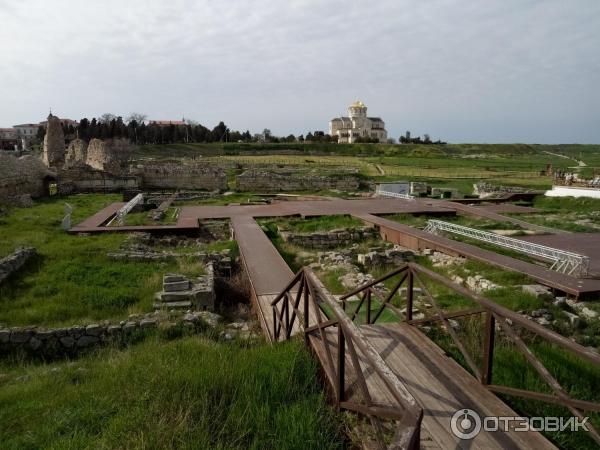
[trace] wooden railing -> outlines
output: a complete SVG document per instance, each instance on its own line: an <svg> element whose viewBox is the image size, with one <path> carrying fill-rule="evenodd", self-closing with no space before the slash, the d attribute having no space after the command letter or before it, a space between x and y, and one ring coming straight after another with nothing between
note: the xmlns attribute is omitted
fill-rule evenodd
<svg viewBox="0 0 600 450"><path fill-rule="evenodd" d="M274 341L291 338L292 334L302 333L306 342L317 353L328 381L333 391L338 408L356 412L365 416L370 420L374 428L377 442L381 448L408 449L418 449L420 444L420 431L423 412L415 399L369 343L357 326L338 304L333 297L309 268L302 268L287 286L272 302L273 326L271 336ZM382 403L375 398L366 378L367 374L371 377L377 377L380 390L382 385L385 392L386 402ZM397 422L392 439L386 439L384 428L382 424L383 419Z"/></svg>
<svg viewBox="0 0 600 450"><path fill-rule="evenodd" d="M373 324L380 318L384 310L388 309L399 319L413 325L419 325L441 322L475 377L490 391L564 406L576 417L583 419L585 412L600 412L600 404L584 400L573 399L526 344L519 329L558 346L600 368L600 354L593 349L584 347L559 334L548 329L463 287L428 269L415 263L410 263L372 282L368 283L341 297L344 311L348 309L349 299L358 295L359 299L357 306L348 315L353 322L364 308L365 323ZM504 331L504 337L513 344L551 389L554 394L549 394L500 385L493 384L493 374L494 348L498 329ZM482 363L479 367L448 320L480 314L486 318L482 321L484 336ZM473 308L450 312L444 312L423 281L425 277L448 288L461 295L474 301L477 306ZM419 287L427 300L432 306L435 315L425 318L413 319L414 307L415 284ZM405 311L393 305L392 300L406 281ZM591 437L600 445L600 434L588 421L586 425ZM385 282L391 283L397 279L392 288L377 289ZM379 309L373 314L372 309L373 301L379 302ZM385 296L381 295L381 291L387 292Z"/></svg>

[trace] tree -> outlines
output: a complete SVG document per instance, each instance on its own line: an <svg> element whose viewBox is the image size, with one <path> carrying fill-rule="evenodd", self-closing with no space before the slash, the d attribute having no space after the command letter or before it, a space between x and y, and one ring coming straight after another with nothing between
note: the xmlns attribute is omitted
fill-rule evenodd
<svg viewBox="0 0 600 450"><path fill-rule="evenodd" d="M106 124L110 123L112 120L116 118L116 117L114 114L110 113L105 113L100 116L99 122Z"/></svg>
<svg viewBox="0 0 600 450"><path fill-rule="evenodd" d="M266 142L270 141L271 137L271 131L272 130L264 128L266 129L263 129L262 136L263 140Z"/></svg>
<svg viewBox="0 0 600 450"><path fill-rule="evenodd" d="M136 122L136 125L140 125L146 121L147 115L140 113L133 112L131 113L130 113L126 120L128 123L132 122Z"/></svg>

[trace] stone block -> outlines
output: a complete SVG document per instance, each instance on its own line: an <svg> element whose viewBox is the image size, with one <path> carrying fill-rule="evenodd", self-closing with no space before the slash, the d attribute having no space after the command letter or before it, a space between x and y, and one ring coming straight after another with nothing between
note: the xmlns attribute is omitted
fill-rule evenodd
<svg viewBox="0 0 600 450"><path fill-rule="evenodd" d="M0 329L0 344L4 344L9 342L10 340L10 334L11 334L10 330L6 329L2 329L1 331Z"/></svg>
<svg viewBox="0 0 600 450"><path fill-rule="evenodd" d="M166 292L171 292L186 291L190 289L190 282L187 280L182 280L184 281L167 282L163 284L163 290Z"/></svg>
<svg viewBox="0 0 600 450"><path fill-rule="evenodd" d="M39 339L35 337L31 337L31 338L28 343L29 347L33 350L37 350L42 344L42 341Z"/></svg>
<svg viewBox="0 0 600 450"><path fill-rule="evenodd" d="M33 334L34 333L30 330L12 330L10 336L10 342L13 343L27 343Z"/></svg>
<svg viewBox="0 0 600 450"><path fill-rule="evenodd" d="M172 283L185 281L185 277L183 275L173 274L167 274L163 276L163 284L168 283Z"/></svg>
<svg viewBox="0 0 600 450"><path fill-rule="evenodd" d="M90 336L99 336L104 330L104 328L96 324L89 324L85 329L85 333Z"/></svg>
<svg viewBox="0 0 600 450"><path fill-rule="evenodd" d="M149 319L144 319L140 321L140 327L144 329L151 328L153 328L157 326L157 320L155 319L147 318Z"/></svg>
<svg viewBox="0 0 600 450"><path fill-rule="evenodd" d="M70 336L64 336L59 339L60 342L64 347L69 348L73 347L75 340Z"/></svg>
<svg viewBox="0 0 600 450"><path fill-rule="evenodd" d="M571 326L575 327L573 328L577 328L581 325L581 320L579 316L575 314L565 311L564 313Z"/></svg>
<svg viewBox="0 0 600 450"><path fill-rule="evenodd" d="M77 346L83 348L91 346L99 342L99 338L95 336L91 336L85 335L80 337L77 341Z"/></svg>
<svg viewBox="0 0 600 450"><path fill-rule="evenodd" d="M537 298L545 299L546 300L550 300L554 299L554 298L549 287L538 284L533 284L531 285L522 285L521 287L523 292L530 294Z"/></svg>

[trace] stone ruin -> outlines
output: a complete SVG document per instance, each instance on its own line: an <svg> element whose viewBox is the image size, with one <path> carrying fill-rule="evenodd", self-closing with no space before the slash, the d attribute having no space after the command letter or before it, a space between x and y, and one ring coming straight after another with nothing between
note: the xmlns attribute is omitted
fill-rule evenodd
<svg viewBox="0 0 600 450"><path fill-rule="evenodd" d="M156 309L162 309L175 310L177 309L214 310L215 302L214 271L211 262L206 265L206 274L191 280L182 275L176 274L166 274L163 278L163 291L156 293L154 307Z"/></svg>
<svg viewBox="0 0 600 450"><path fill-rule="evenodd" d="M86 154L86 164L94 169L107 172L113 175L120 175L122 172L131 152L131 146L128 140L124 139L116 139L108 140L92 139L89 143Z"/></svg>
<svg viewBox="0 0 600 450"><path fill-rule="evenodd" d="M227 189L227 176L224 170L218 167L213 167L197 164L187 164L183 165L173 164L146 164L137 167L133 172L141 179L141 184L144 188L157 189L216 190L223 191Z"/></svg>
<svg viewBox="0 0 600 450"><path fill-rule="evenodd" d="M13 273L21 269L29 259L37 254L36 249L31 247L24 248L19 248L12 254L0 259L0 284L6 279Z"/></svg>
<svg viewBox="0 0 600 450"><path fill-rule="evenodd" d="M236 177L236 189L239 191L291 191L314 190L328 190L335 189L343 191L356 191L359 187L359 180L356 176L348 175L337 175L325 176L310 174L287 171L268 171L257 169L250 169L241 174Z"/></svg>
<svg viewBox="0 0 600 450"><path fill-rule="evenodd" d="M46 166L53 169L60 169L63 167L65 160L65 139L61 122L59 118L50 114L47 121L47 126L43 144L43 161Z"/></svg>
<svg viewBox="0 0 600 450"><path fill-rule="evenodd" d="M87 155L88 143L84 140L77 138L70 142L68 146L66 155L64 168L70 168L79 167L85 165L87 161Z"/></svg>
<svg viewBox="0 0 600 450"><path fill-rule="evenodd" d="M31 155L17 157L0 152L0 203L5 203L23 206L31 205L31 198L43 197L49 194L49 185L50 181L56 179L56 174L48 169L41 160Z"/></svg>
<svg viewBox="0 0 600 450"><path fill-rule="evenodd" d="M349 245L355 242L378 238L380 233L373 227L358 227L356 228L342 228L329 231L309 233L294 233L280 229L279 233L284 241L294 245L311 248L323 249L332 248Z"/></svg>

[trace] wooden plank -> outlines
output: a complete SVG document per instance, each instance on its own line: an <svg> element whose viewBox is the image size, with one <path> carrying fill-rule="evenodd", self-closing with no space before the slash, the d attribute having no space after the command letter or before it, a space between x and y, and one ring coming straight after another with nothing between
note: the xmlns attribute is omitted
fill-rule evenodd
<svg viewBox="0 0 600 450"><path fill-rule="evenodd" d="M519 416L483 386L455 361L441 353L439 347L432 342L417 329L404 323L362 326L369 341L379 352L389 366L403 381L424 409L423 427L427 429L433 439L441 446L448 448L450 441L459 448L542 448L555 448L540 433L488 433L482 432L471 441L462 441L453 435L450 428L450 418L457 409L470 408L487 415Z"/></svg>

